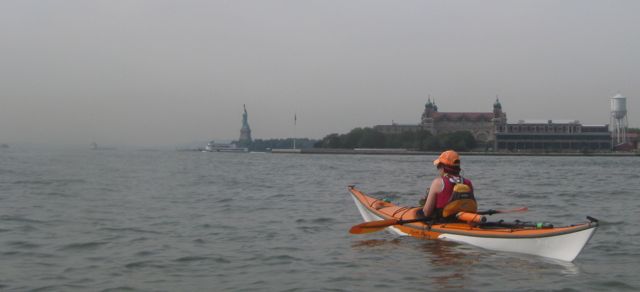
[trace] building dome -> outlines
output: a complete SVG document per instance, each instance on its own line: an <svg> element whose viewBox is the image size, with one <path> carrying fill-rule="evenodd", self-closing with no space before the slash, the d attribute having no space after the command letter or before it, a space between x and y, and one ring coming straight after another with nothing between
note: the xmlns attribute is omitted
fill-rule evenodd
<svg viewBox="0 0 640 292"><path fill-rule="evenodd" d="M501 107L502 109L501 104L498 98L496 98L496 100L493 105L495 109L496 108L500 108L501 110Z"/></svg>
<svg viewBox="0 0 640 292"><path fill-rule="evenodd" d="M426 108L433 108L434 104L429 97L427 104L426 102L425 107Z"/></svg>

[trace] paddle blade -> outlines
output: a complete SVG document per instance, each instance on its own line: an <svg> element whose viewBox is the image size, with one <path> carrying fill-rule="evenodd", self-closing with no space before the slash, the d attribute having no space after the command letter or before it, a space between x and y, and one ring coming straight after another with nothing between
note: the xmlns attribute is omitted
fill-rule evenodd
<svg viewBox="0 0 640 292"><path fill-rule="evenodd" d="M528 211L528 207L522 207L520 208L508 210L497 210L497 213L506 213L519 212L523 212Z"/></svg>
<svg viewBox="0 0 640 292"><path fill-rule="evenodd" d="M400 221L397 219L387 219L385 220L375 221L362 223L354 226L348 231L352 234L363 234L376 232L384 229L390 226L397 224Z"/></svg>

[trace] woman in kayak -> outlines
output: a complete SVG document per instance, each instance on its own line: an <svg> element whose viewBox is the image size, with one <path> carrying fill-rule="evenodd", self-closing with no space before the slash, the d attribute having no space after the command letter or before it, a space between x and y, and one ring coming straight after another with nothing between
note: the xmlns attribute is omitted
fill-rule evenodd
<svg viewBox="0 0 640 292"><path fill-rule="evenodd" d="M449 150L442 153L433 163L437 168L440 175L433 180L427 194L426 201L422 210L425 216L437 219L441 219L449 217L456 214L461 211L474 213L478 210L473 193L473 186L471 181L461 176L460 159L458 153L452 150Z"/></svg>

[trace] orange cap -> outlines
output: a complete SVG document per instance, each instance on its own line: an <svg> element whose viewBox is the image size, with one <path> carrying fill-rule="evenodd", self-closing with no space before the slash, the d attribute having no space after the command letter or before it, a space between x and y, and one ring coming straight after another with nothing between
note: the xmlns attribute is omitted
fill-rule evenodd
<svg viewBox="0 0 640 292"><path fill-rule="evenodd" d="M445 165L452 166L459 166L460 164L460 159L458 153L452 150L448 150L446 151L441 153L441 155L437 159L432 162L436 166L441 163Z"/></svg>

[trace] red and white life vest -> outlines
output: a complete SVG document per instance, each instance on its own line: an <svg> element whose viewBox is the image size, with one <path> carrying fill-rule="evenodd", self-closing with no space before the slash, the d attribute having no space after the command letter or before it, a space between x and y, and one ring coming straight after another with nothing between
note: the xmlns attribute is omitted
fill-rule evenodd
<svg viewBox="0 0 640 292"><path fill-rule="evenodd" d="M436 194L436 204L435 208L440 209L444 208L451 200L451 197L453 193L454 186L459 183L464 183L462 184L468 185L473 193L473 186L471 181L467 179L460 176L453 176L448 174L444 174L446 175L442 176L443 186L444 186L442 191Z"/></svg>

